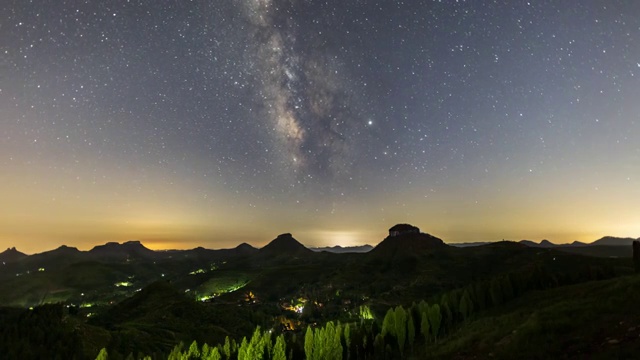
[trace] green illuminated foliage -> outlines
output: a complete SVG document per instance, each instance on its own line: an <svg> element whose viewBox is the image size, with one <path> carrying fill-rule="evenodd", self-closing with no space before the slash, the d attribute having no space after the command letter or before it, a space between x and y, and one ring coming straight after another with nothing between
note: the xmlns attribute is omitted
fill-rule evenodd
<svg viewBox="0 0 640 360"><path fill-rule="evenodd" d="M108 354L106 349L104 348L102 348L96 358L96 360L107 360L108 358Z"/></svg>
<svg viewBox="0 0 640 360"><path fill-rule="evenodd" d="M281 333L276 339L275 345L273 346L272 355L272 360L286 360L286 344L284 338L284 337Z"/></svg>
<svg viewBox="0 0 640 360"><path fill-rule="evenodd" d="M437 303L430 308L428 313L431 330L435 340L437 341L438 334L439 334L442 317L442 315L440 309L440 307Z"/></svg>

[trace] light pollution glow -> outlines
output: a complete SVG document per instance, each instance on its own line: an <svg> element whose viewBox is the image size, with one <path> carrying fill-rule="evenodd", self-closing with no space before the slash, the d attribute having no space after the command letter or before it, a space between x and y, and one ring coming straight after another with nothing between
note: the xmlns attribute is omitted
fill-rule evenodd
<svg viewBox="0 0 640 360"><path fill-rule="evenodd" d="M580 241L589 242L606 235L629 236L640 234L640 212L636 201L640 196L640 187L633 181L616 180L605 174L599 175L574 173L576 179L592 176L590 183L599 183L598 189L578 185L583 179L572 183L568 174L556 174L566 182L550 181L545 178L512 182L495 179L482 188L460 190L459 183L435 192L425 191L418 186L336 204L333 214L316 214L308 204L292 202L272 204L259 200L248 206L251 200L239 195L234 197L224 193L212 193L213 201L194 195L188 186L157 181L147 182L143 190L113 186L136 178L136 170L114 174L114 178L105 184L91 184L73 179L57 177L16 166L3 173L0 197L4 199L0 221L0 244L5 247L16 246L22 251L32 253L48 250L63 244L85 249L104 242L137 239L153 249L189 248L199 246L214 248L234 247L243 241L261 247L280 233L289 232L307 246L319 246L375 244L385 237L387 228L396 223L408 222L449 242L490 241L505 239L549 239L557 243ZM516 191L514 187L529 191Z"/></svg>

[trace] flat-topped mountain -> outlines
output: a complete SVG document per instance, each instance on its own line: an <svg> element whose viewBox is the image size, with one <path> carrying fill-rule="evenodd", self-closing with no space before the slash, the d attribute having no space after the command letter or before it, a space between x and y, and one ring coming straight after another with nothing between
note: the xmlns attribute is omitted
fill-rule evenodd
<svg viewBox="0 0 640 360"><path fill-rule="evenodd" d="M441 239L426 233L421 233L418 228L408 224L400 224L389 229L389 235L373 249L370 253L375 254L395 254L400 253L409 255L416 254L429 250L449 247Z"/></svg>
<svg viewBox="0 0 640 360"><path fill-rule="evenodd" d="M139 258L148 259L157 257L157 253L147 248L139 241L128 241L121 244L116 242L109 242L103 245L96 246L89 251L88 253L91 257L99 259L103 258L114 259L124 259Z"/></svg>

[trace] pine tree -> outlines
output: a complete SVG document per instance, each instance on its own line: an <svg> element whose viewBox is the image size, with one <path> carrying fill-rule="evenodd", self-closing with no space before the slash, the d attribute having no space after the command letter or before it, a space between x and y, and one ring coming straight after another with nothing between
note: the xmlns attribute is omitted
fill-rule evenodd
<svg viewBox="0 0 640 360"><path fill-rule="evenodd" d="M473 304L468 291L466 290L465 290L460 300L460 303L459 308L463 318L465 321L469 318L473 311Z"/></svg>
<svg viewBox="0 0 640 360"><path fill-rule="evenodd" d="M426 311L421 313L421 328L420 330L425 340L425 346L428 342L428 340L430 332L430 325L428 317L428 311Z"/></svg>
<svg viewBox="0 0 640 360"><path fill-rule="evenodd" d="M102 348L98 354L96 358L96 360L108 360L108 354L106 349L104 348Z"/></svg>
<svg viewBox="0 0 640 360"><path fill-rule="evenodd" d="M181 343L175 346L170 353L168 357L168 360L182 360L182 350L183 344L181 341Z"/></svg>
<svg viewBox="0 0 640 360"><path fill-rule="evenodd" d="M422 299L418 305L419 312L422 313L420 314L427 312L429 308L429 304L423 300ZM446 295L447 294L443 295L446 296Z"/></svg>
<svg viewBox="0 0 640 360"><path fill-rule="evenodd" d="M395 310L395 333L399 349L402 355L403 353L406 340L407 326L407 319L406 312L402 306L397 306Z"/></svg>
<svg viewBox="0 0 640 360"><path fill-rule="evenodd" d="M223 348L223 353L225 357L226 360L229 360L231 356L231 344L228 336L225 337L225 342Z"/></svg>
<svg viewBox="0 0 640 360"><path fill-rule="evenodd" d="M220 352L217 347L213 347L209 353L209 357L208 360L222 360L222 356L220 353Z"/></svg>
<svg viewBox="0 0 640 360"><path fill-rule="evenodd" d="M308 326L305 334L305 338L304 347L306 358L308 360L314 360L313 354L314 344L314 333L311 327L312 326Z"/></svg>
<svg viewBox="0 0 640 360"><path fill-rule="evenodd" d="M384 336L381 334L377 334L374 339L374 343L373 344L375 357L378 359L384 359L385 355L385 345Z"/></svg>
<svg viewBox="0 0 640 360"><path fill-rule="evenodd" d="M249 343L246 337L243 337L241 344L238 349L238 360L252 360L248 355L248 351Z"/></svg>
<svg viewBox="0 0 640 360"><path fill-rule="evenodd" d="M444 302L446 303L442 303L441 307L441 311L443 319L443 323L441 326L441 332L449 331L451 329L453 322L453 316L448 303Z"/></svg>
<svg viewBox="0 0 640 360"><path fill-rule="evenodd" d="M408 313L407 326L407 340L411 349L413 349L414 342L416 333L415 328L415 326L413 316L411 312Z"/></svg>
<svg viewBox="0 0 640 360"><path fill-rule="evenodd" d="M276 339L275 345L273 346L272 351L272 360L286 360L286 344L284 338L284 337L281 333Z"/></svg>
<svg viewBox="0 0 640 360"><path fill-rule="evenodd" d="M265 343L265 339L262 333L260 326L257 326L255 329L250 341L246 349L246 356L248 356L248 359L257 360L262 360L264 356Z"/></svg>
<svg viewBox="0 0 640 360"><path fill-rule="evenodd" d="M383 321L381 334L384 336L389 333L393 336L395 336L395 313L393 308L389 308L385 316Z"/></svg>
<svg viewBox="0 0 640 360"><path fill-rule="evenodd" d="M190 359L196 359L200 358L200 354L199 347L196 341L194 340L191 344L186 355L187 358Z"/></svg>
<svg viewBox="0 0 640 360"><path fill-rule="evenodd" d="M346 345L346 349L347 359L351 358L350 357L351 339L350 328L349 324L347 323L345 326L343 334L344 334L345 343Z"/></svg>
<svg viewBox="0 0 640 360"><path fill-rule="evenodd" d="M333 338L330 354L330 359L342 360L343 352L343 350L341 342L342 335L341 326L338 324L334 333Z"/></svg>
<svg viewBox="0 0 640 360"><path fill-rule="evenodd" d="M430 309L428 314L429 318L430 327L435 340L437 341L437 337L439 333L442 316L439 305L435 303Z"/></svg>

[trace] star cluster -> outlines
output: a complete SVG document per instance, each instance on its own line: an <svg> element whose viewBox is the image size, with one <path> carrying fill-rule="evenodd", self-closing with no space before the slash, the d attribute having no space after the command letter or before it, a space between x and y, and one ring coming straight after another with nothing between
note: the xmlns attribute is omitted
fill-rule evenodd
<svg viewBox="0 0 640 360"><path fill-rule="evenodd" d="M2 2L0 15L0 243L36 252L64 243L86 248L97 242L137 238L152 247L230 247L243 240L259 246L283 231L310 245L377 243L394 222L411 222L447 241L478 241L545 237L557 242L594 239L603 235L639 236L640 151L640 4L626 1L564 3L555 1L378 1L229 0L160 2L143 0L46 2L38 0Z"/></svg>

